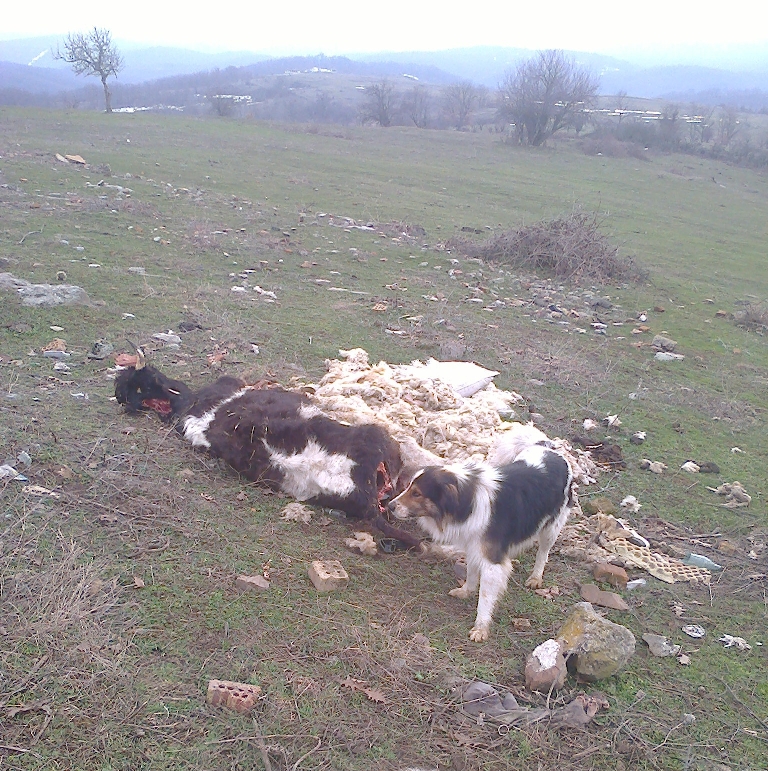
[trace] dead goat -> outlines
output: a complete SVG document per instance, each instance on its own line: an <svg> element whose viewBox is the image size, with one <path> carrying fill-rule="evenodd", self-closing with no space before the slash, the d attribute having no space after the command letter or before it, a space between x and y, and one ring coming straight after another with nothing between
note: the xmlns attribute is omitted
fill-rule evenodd
<svg viewBox="0 0 768 771"><path fill-rule="evenodd" d="M341 510L352 517L368 521L386 535L398 539L410 548L419 546L419 539L390 524L386 519L385 504L396 484L402 465L398 443L382 428L374 424L348 425L329 418L306 396L279 388L259 389L231 376L225 376L197 391L147 365L140 353L137 364L120 372L115 383L116 400L130 411L153 411L166 421L175 421L177 430L193 445L224 461L248 479L301 501Z"/></svg>

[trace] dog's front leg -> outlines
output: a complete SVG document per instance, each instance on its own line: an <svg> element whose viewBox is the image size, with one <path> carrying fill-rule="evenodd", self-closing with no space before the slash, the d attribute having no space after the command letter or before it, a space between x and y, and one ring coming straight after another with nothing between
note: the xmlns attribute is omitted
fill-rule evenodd
<svg viewBox="0 0 768 771"><path fill-rule="evenodd" d="M480 574L477 564L472 560L467 558L467 575L465 583L461 587L457 587L449 591L449 595L461 599L467 599L474 595L477 591L480 580Z"/></svg>
<svg viewBox="0 0 768 771"><path fill-rule="evenodd" d="M505 592L510 574L512 569L511 565L491 564L483 567L480 576L480 588L477 611L476 621L469 634L471 641L482 642L488 639L493 613L498 600Z"/></svg>

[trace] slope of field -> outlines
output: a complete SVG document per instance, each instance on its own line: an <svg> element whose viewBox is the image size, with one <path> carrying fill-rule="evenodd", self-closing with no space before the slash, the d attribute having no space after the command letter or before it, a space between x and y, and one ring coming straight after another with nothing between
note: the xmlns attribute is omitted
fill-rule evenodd
<svg viewBox="0 0 768 771"><path fill-rule="evenodd" d="M0 271L34 283L75 284L89 293L90 306L25 307L12 290L0 293L0 446L5 460L49 493L35 495L24 482L0 478L0 757L9 768L200 769L492 769L525 768L763 769L768 732L765 637L768 350L763 328L737 324L745 307L756 317L768 297L768 177L684 156L586 157L565 145L534 151L504 145L495 134L290 126L154 115L2 110L0 116ZM582 420L618 414L623 425L595 434L619 445L628 466L581 490L583 500L635 495L643 506L631 521L661 552L702 554L725 566L709 588L655 581L625 596L632 610L606 613L636 634L637 652L620 674L594 685L569 682L550 702L564 704L580 692L601 692L611 704L581 731L535 725L504 731L460 715L456 685L476 678L513 692L525 705L542 706L548 698L524 691L523 666L529 651L555 633L591 576L586 566L553 552L545 579L561 591L545 598L522 587L533 556L523 555L487 645L467 640L474 608L446 595L455 582L451 563L428 563L406 552L367 558L347 551L342 540L354 526L319 511L308 525L280 520L284 499L266 494L206 456L194 452L154 417L123 414L112 398L111 361L87 357L98 339L124 351L143 344L156 367L198 386L222 373L315 382L341 348L364 347L373 361L467 358L501 372L495 382L526 397L519 418L538 412L548 435L568 437L582 432ZM451 239L484 237L574 211L597 212L605 232L648 271L642 283L581 286L467 260ZM258 683L265 694L251 718L205 706L205 685L213 678ZM307 563L316 558L341 558L351 583L339 594L318 595L307 579ZM651 657L641 635L659 633L682 645L689 662ZM709 489L738 479L753 498L749 507L731 510ZM233 583L239 574L268 574L272 587L263 594L241 593ZM657 362L650 341L658 334L674 339L683 360ZM54 337L66 340L68 372L40 353ZM720 474L688 474L679 467L689 459L717 463ZM724 634L745 638L752 649L723 648ZM695 641L680 631L685 624L701 624L707 635ZM640 469L643 457L667 464L664 475ZM182 338L177 349L152 336L169 330ZM57 160L56 153L82 156L88 165ZM629 443L634 431L648 432L643 446Z"/></svg>

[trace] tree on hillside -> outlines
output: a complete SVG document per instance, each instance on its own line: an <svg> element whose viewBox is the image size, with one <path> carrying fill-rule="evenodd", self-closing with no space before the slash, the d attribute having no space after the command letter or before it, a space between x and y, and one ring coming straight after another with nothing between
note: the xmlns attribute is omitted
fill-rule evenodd
<svg viewBox="0 0 768 771"><path fill-rule="evenodd" d="M448 120L457 130L467 125L479 100L481 90L469 81L462 81L448 85L443 93L443 109Z"/></svg>
<svg viewBox="0 0 768 771"><path fill-rule="evenodd" d="M546 50L521 63L514 72L508 72L500 86L499 118L514 123L516 136L519 142L538 147L559 130L578 124L579 118L583 119L585 110L596 100L599 82L589 70L579 67L560 50Z"/></svg>
<svg viewBox="0 0 768 771"><path fill-rule="evenodd" d="M401 109L410 119L416 127L423 128L427 127L429 120L430 96L428 89L421 85L414 85L412 89L403 98Z"/></svg>
<svg viewBox="0 0 768 771"><path fill-rule="evenodd" d="M104 91L106 113L112 112L111 95L107 81L110 76L116 76L124 68L124 61L111 38L111 33L107 30L94 27L90 32L69 34L65 39L63 52L58 46L53 54L54 58L64 61L71 65L73 71L78 75L94 75L100 78Z"/></svg>
<svg viewBox="0 0 768 771"><path fill-rule="evenodd" d="M394 88L388 81L384 80L378 83L366 87L365 101L360 114L360 118L362 123L373 122L383 127L390 127L394 116L395 104L395 93Z"/></svg>

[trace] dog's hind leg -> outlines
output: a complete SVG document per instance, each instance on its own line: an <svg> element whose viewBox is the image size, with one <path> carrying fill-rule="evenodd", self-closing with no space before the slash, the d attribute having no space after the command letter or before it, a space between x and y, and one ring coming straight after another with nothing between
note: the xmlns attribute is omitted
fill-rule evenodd
<svg viewBox="0 0 768 771"><path fill-rule="evenodd" d="M557 538L565 522L567 515L567 511L565 516L561 515L553 522L545 526L538 534L538 549L533 570L530 576L525 583L526 588L536 589L543 587L543 575L548 559L549 553Z"/></svg>
<svg viewBox="0 0 768 771"><path fill-rule="evenodd" d="M469 634L471 640L477 642L488 640L493 613L498 600L506 590L509 577L512 571L512 563L501 564L495 563L483 566L480 577L480 589L475 623Z"/></svg>

